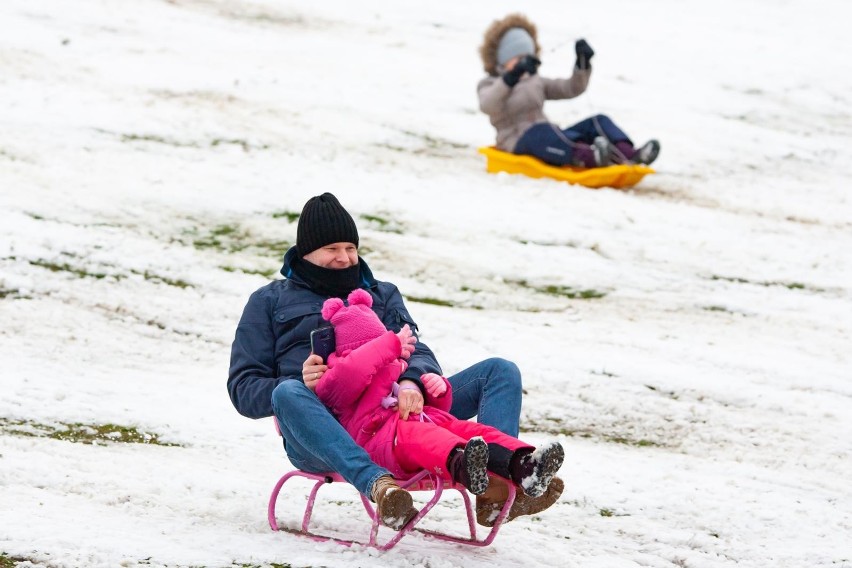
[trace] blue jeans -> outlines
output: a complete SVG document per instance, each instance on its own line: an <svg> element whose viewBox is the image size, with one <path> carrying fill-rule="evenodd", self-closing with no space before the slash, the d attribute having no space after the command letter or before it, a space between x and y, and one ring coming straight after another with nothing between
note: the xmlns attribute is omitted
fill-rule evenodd
<svg viewBox="0 0 852 568"><path fill-rule="evenodd" d="M449 412L457 418L465 420L477 416L478 422L490 425L511 436L517 437L519 433L519 420L521 407L522 387L521 375L517 365L507 360L499 358L491 358L476 364L448 378L453 388L453 403Z"/></svg>
<svg viewBox="0 0 852 568"><path fill-rule="evenodd" d="M550 123L539 123L532 126L524 132L514 148L512 153L533 156L547 163L559 166L570 165L574 163L574 146L578 143L590 145L597 136L606 136L613 144L624 141L631 142L628 137L607 115L599 114L583 120L563 130Z"/></svg>
<svg viewBox="0 0 852 568"><path fill-rule="evenodd" d="M360 492L368 497L375 480L382 475L389 475L389 471L375 464L364 449L357 445L346 431L314 394L300 380L286 380L278 385L272 392L272 406L283 437L288 458L294 467L309 472L337 472ZM453 402L451 413L459 419L468 419L478 414L479 422L491 425L512 436L518 436L522 392L520 371L514 363L500 358L492 358L476 364L448 378L453 387Z"/></svg>

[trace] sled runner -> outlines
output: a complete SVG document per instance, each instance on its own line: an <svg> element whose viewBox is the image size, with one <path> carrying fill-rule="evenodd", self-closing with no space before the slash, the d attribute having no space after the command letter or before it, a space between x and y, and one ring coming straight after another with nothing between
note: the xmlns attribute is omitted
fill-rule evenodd
<svg viewBox="0 0 852 568"><path fill-rule="evenodd" d="M375 548L384 551L391 549L405 536L413 531L441 540L462 544L482 547L491 544L508 514L514 501L516 492L514 484L508 482L509 492L508 498L487 535L483 538L478 538L476 532L476 517L471 500L464 486L445 481L425 469L408 480L397 480L400 486L410 491L432 491L431 497L412 520L383 544L379 544L378 535L380 524L374 505L367 497L361 495L361 501L371 521L370 537L366 542L320 535L310 531L310 523L317 494L323 486L333 483L347 483L337 474L317 474L294 470L281 477L274 487L268 505L268 522L273 531L282 530L307 537L320 542L330 541L347 546L358 544ZM469 536L458 536L441 531L418 528L418 524L440 500L444 489L456 490L461 494L466 512L469 532ZM292 529L279 525L276 516L276 505L283 485L294 477L314 481L304 511L300 529Z"/></svg>
<svg viewBox="0 0 852 568"><path fill-rule="evenodd" d="M593 188L610 187L620 189L630 188L635 185L646 175L656 171L645 165L626 165L622 164L596 168L580 168L568 166L553 166L545 163L531 156L514 154L502 151L492 146L479 148L479 152L487 157L487 172L492 173L504 172L512 174L521 174L535 178L545 177Z"/></svg>

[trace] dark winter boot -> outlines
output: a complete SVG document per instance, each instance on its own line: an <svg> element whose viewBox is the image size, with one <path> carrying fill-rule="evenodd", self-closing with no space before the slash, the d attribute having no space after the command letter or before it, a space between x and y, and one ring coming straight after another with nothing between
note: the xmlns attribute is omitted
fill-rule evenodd
<svg viewBox="0 0 852 568"><path fill-rule="evenodd" d="M531 452L520 450L516 451L510 466L511 479L522 489L525 494L531 497L538 497L545 493L551 481L563 463L564 457L564 450L558 442L550 442Z"/></svg>
<svg viewBox="0 0 852 568"><path fill-rule="evenodd" d="M655 161L658 156L660 149L660 143L656 140L652 139L636 150L636 152L632 159L634 163L648 165Z"/></svg>
<svg viewBox="0 0 852 568"><path fill-rule="evenodd" d="M455 482L464 486L475 495L480 495L488 488L487 466L488 460L488 446L482 437L477 436L468 441L464 449L458 447L452 451L447 462L447 469Z"/></svg>
<svg viewBox="0 0 852 568"><path fill-rule="evenodd" d="M488 443L488 458L487 469L489 473L494 474L507 479L511 479L511 473L510 468L512 459L517 452L496 443ZM527 451L532 452L534 448L531 448Z"/></svg>

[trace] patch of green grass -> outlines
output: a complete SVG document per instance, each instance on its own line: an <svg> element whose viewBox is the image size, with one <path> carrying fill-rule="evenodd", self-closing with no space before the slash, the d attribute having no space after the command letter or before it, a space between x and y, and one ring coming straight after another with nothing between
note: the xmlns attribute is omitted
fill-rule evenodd
<svg viewBox="0 0 852 568"><path fill-rule="evenodd" d="M674 391L665 391L658 388L654 386L646 384L645 387L650 390L669 397L674 400L679 400L679 394Z"/></svg>
<svg viewBox="0 0 852 568"><path fill-rule="evenodd" d="M290 242L256 238L247 231L234 224L221 224L212 228L205 234L199 235L196 227L184 233L193 238L192 244L196 249L205 250L210 249L229 254L246 252L269 256L274 255L279 258L290 246Z"/></svg>
<svg viewBox="0 0 852 568"><path fill-rule="evenodd" d="M45 268L53 272L66 272L74 275L80 278L89 278L102 279L108 277L112 277L121 280L125 276L118 274L110 274L99 272L91 272L85 269L72 266L67 263L59 263L40 259L27 261L32 265Z"/></svg>
<svg viewBox="0 0 852 568"><path fill-rule="evenodd" d="M18 157L8 151L4 149L0 148L0 157L3 157L11 161L17 161Z"/></svg>
<svg viewBox="0 0 852 568"><path fill-rule="evenodd" d="M223 224L216 226L210 230L208 234L194 240L193 245L198 249L215 249L230 252L237 252L245 248L241 241L246 240L247 235L239 233L236 225Z"/></svg>
<svg viewBox="0 0 852 568"><path fill-rule="evenodd" d="M599 515L603 517L625 517L631 515L624 513L617 513L613 510L608 508L599 508Z"/></svg>
<svg viewBox="0 0 852 568"><path fill-rule="evenodd" d="M613 443L617 443L636 446L637 447L658 447L661 445L650 440L642 439L636 440L628 438L621 436L614 436L610 437L604 437L605 440Z"/></svg>
<svg viewBox="0 0 852 568"><path fill-rule="evenodd" d="M181 142L173 139L151 134L121 134L119 139L123 142L150 142L177 147L186 147L199 148L198 144L194 142Z"/></svg>
<svg viewBox="0 0 852 568"><path fill-rule="evenodd" d="M119 135L122 142L147 142L182 148L189 148L216 147L226 145L235 145L240 146L245 152L258 149L266 149L270 146L263 144L256 147L244 139L214 138L207 143L194 141L181 141L174 138L170 138L153 134L142 134L127 133Z"/></svg>
<svg viewBox="0 0 852 568"><path fill-rule="evenodd" d="M134 270L129 271L134 274L142 275L145 280L153 282L160 283L184 289L187 288L194 288L193 285L181 279L173 279L153 273L147 270L141 272Z"/></svg>
<svg viewBox="0 0 852 568"><path fill-rule="evenodd" d="M136 427L107 424L60 423L54 424L45 424L32 421L14 420L0 418L0 432L12 435L31 437L44 437L59 440L85 444L106 443L127 443L146 444L164 446L179 446L179 444L164 442L155 434L140 431Z"/></svg>
<svg viewBox="0 0 852 568"><path fill-rule="evenodd" d="M820 293L827 291L821 288L809 286L803 283L797 282L771 281L755 281L740 277L729 277L717 275L711 275L709 279L716 281L726 281L736 283L755 285L767 287L785 287L791 290L802 290Z"/></svg>
<svg viewBox="0 0 852 568"><path fill-rule="evenodd" d="M0 288L0 300L8 298L13 300L16 299L31 299L31 297L27 296L21 294L19 289L12 289Z"/></svg>
<svg viewBox="0 0 852 568"><path fill-rule="evenodd" d="M278 219L279 218L287 218L288 223L292 223L298 220L301 213L284 210L282 211L276 211L271 214L272 218Z"/></svg>
<svg viewBox="0 0 852 568"><path fill-rule="evenodd" d="M361 214L360 217L372 225L376 229L383 232L398 234L403 234L405 228L401 223L378 215L370 214Z"/></svg>
<svg viewBox="0 0 852 568"><path fill-rule="evenodd" d="M628 445L636 447L665 447L665 445L655 441L642 438L633 438L620 433L611 433L601 432L590 429L574 429L561 426L558 418L548 418L543 421L527 420L522 427L522 431L536 433L544 433L552 435L562 435L568 437L575 437L589 439L595 439L610 443L615 443Z"/></svg>
<svg viewBox="0 0 852 568"><path fill-rule="evenodd" d="M606 371L607 370L603 369L599 371L595 370L590 371L593 375L597 375L609 377L611 378L619 376L618 375L614 373Z"/></svg>
<svg viewBox="0 0 852 568"><path fill-rule="evenodd" d="M448 307L456 307L454 303L450 301L427 297L406 296L406 300L407 299L413 302L423 303L433 305Z"/></svg>
<svg viewBox="0 0 852 568"><path fill-rule="evenodd" d="M554 285L536 286L531 284L525 280L508 280L507 283L516 285L520 287L532 290L539 293L573 299L596 299L605 297L607 293L591 289L585 289L579 290L572 287L560 285Z"/></svg>
<svg viewBox="0 0 852 568"><path fill-rule="evenodd" d="M297 26L301 27L305 25L305 20L300 16L281 15L263 12L250 12L247 7L240 6L241 9L224 12L225 16L238 20L242 20L254 23L263 23L290 27Z"/></svg>
<svg viewBox="0 0 852 568"><path fill-rule="evenodd" d="M375 215L365 214L359 216L369 222L373 222L383 227L389 225L389 221L386 219Z"/></svg>
<svg viewBox="0 0 852 568"><path fill-rule="evenodd" d="M735 313L723 306L713 305L708 306L702 306L701 310L702 309L706 311L716 312Z"/></svg>
<svg viewBox="0 0 852 568"><path fill-rule="evenodd" d="M111 274L104 272L94 272L65 263L61 263L40 259L27 261L32 265L47 269L53 272L67 272L79 278L89 278L102 279L110 277L120 281L128 276L122 274ZM158 282L171 286L182 288L191 288L195 286L181 279L173 279L153 273L147 270L143 271L133 270L129 270L130 273L143 276L144 280Z"/></svg>
<svg viewBox="0 0 852 568"><path fill-rule="evenodd" d="M270 269L266 270L256 269L251 269L239 267L229 266L219 266L220 269L230 273L241 272L245 274L262 276L269 279L272 279L278 271L277 269Z"/></svg>
<svg viewBox="0 0 852 568"><path fill-rule="evenodd" d="M210 141L210 147L216 147L222 145L236 145L241 147L245 153L253 150L261 150L268 149L270 145L264 144L255 146L246 140L242 139L233 139L215 138Z"/></svg>
<svg viewBox="0 0 852 568"><path fill-rule="evenodd" d="M542 288L538 288L536 289L548 295L562 296L574 299L592 299L603 298L606 294L602 292L592 289L576 290L570 287L562 286L549 285Z"/></svg>

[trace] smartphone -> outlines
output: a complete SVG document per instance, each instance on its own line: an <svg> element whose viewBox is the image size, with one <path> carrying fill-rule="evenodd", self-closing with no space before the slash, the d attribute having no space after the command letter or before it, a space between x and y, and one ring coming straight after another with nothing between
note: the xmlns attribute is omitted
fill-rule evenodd
<svg viewBox="0 0 852 568"><path fill-rule="evenodd" d="M324 326L311 331L310 336L311 352L322 357L323 362L327 362L328 356L335 351L335 340L334 331L332 326Z"/></svg>

